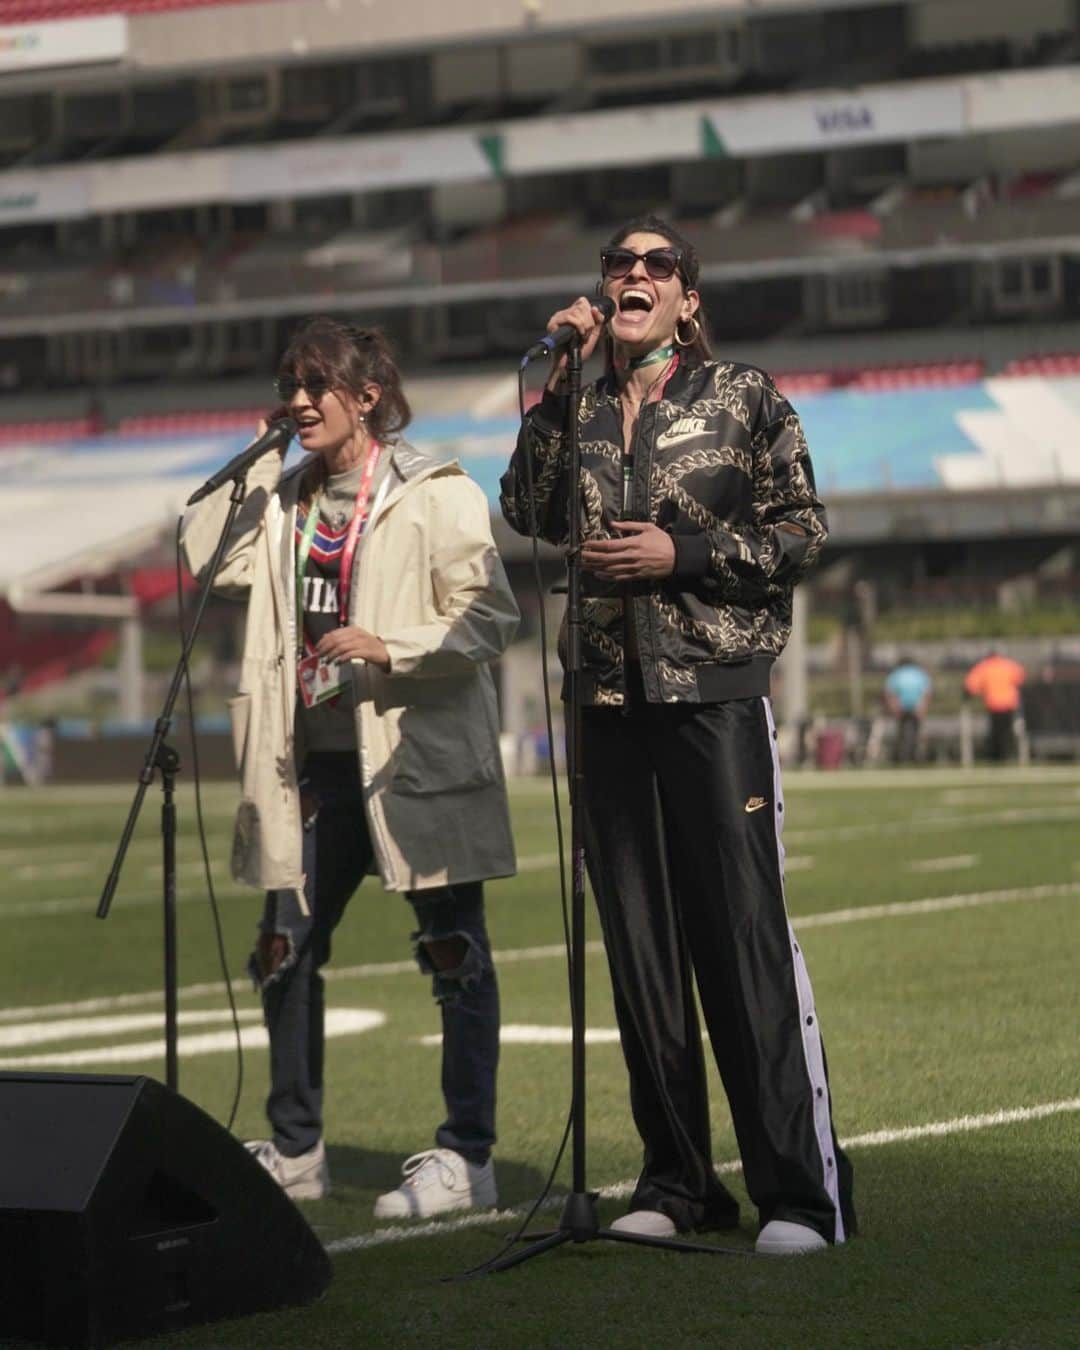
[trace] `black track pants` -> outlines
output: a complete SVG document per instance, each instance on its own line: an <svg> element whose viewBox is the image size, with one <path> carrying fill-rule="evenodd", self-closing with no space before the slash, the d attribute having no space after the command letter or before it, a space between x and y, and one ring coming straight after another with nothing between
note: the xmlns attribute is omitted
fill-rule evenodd
<svg viewBox="0 0 1080 1350"><path fill-rule="evenodd" d="M696 981L714 1055L728 1096L747 1186L763 1224L776 1217L811 1226L832 1243L854 1231L850 1165L833 1131L825 1058L807 970L785 910L780 834L784 808L769 700L754 698L707 705L650 705L635 700L630 710L586 708L583 717L586 857L602 923L636 1124L644 1144L644 1166L631 1206L665 1212L681 1231L731 1225L736 1204L713 1173L704 1062L691 978Z"/></svg>

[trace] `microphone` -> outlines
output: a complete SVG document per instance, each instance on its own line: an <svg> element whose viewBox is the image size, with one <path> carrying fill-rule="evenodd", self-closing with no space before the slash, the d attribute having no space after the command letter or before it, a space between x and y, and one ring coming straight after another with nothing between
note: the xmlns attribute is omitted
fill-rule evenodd
<svg viewBox="0 0 1080 1350"><path fill-rule="evenodd" d="M201 501L225 483L242 476L256 460L269 451L287 445L298 429L297 421L289 415L272 422L264 433L209 478L186 502L189 507Z"/></svg>
<svg viewBox="0 0 1080 1350"><path fill-rule="evenodd" d="M572 324L564 324L529 348L522 360L522 368L537 357L553 353L580 336L578 331ZM615 302L609 296L598 296L591 301L592 306L601 311L605 323L615 315Z"/></svg>

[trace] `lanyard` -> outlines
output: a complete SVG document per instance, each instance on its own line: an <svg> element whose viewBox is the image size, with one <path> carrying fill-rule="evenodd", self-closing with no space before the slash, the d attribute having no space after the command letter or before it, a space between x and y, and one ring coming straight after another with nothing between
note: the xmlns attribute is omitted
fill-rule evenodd
<svg viewBox="0 0 1080 1350"><path fill-rule="evenodd" d="M624 444L622 459L622 486L623 490L622 511L625 519L631 503L634 469L634 442L646 404L652 402L652 395L656 380L649 389L645 404L642 405L629 445ZM660 390L659 398L662 398L668 384L680 364L678 355L672 347L656 349L646 357L638 361L638 366L648 365L663 359L674 360Z"/></svg>
<svg viewBox="0 0 1080 1350"><path fill-rule="evenodd" d="M374 441L369 450L355 500L353 512L341 557L338 586L339 604L339 625L344 626L347 622L349 589L358 538L369 516L368 502L381 450L380 444ZM311 503L298 547L296 566L297 642L298 653L303 654L303 589L307 564L318 523L320 498L316 497Z"/></svg>

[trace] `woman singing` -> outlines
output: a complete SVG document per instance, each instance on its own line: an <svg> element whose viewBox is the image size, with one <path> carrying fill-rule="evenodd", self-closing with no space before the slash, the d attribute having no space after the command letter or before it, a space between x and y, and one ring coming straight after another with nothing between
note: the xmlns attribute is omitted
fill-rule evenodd
<svg viewBox="0 0 1080 1350"><path fill-rule="evenodd" d="M415 953L421 969L431 974L443 1028L442 1082L447 1117L435 1132L435 1146L407 1160L403 1185L378 1198L376 1217L407 1218L497 1202L492 1164L499 1029L498 992L484 916L482 882L515 871L490 665L514 635L519 615L493 544L486 498L458 466L428 459L399 438L411 416L398 371L381 333L317 317L298 329L282 359L276 384L282 408L296 419L306 459L283 476L280 456L268 453L249 472L247 494L214 588L247 599L247 622L240 687L231 709L242 787L232 858L234 876L266 891L265 908L250 966L262 993L271 1051L270 1138L248 1147L293 1198L319 1198L329 1182L323 1139L323 967L349 898L369 870L377 870L385 890L405 894L416 914ZM226 485L187 516L183 536L188 565L196 575L208 567L226 515L230 490Z"/></svg>
<svg viewBox="0 0 1080 1350"><path fill-rule="evenodd" d="M704 1064L693 990L694 978L732 1114L749 1194L760 1214L759 1252L801 1253L845 1240L854 1230L851 1169L833 1130L824 1052L807 971L785 907L781 829L784 810L768 674L790 631L792 588L817 558L827 534L800 422L764 371L711 359L698 292L694 247L665 221L647 216L621 227L601 254L602 290L617 306L605 332L601 313L584 297L551 317L549 331L567 322L579 330L586 359L603 338L608 372L584 392L581 407L585 850L602 924L636 1124L644 1144L644 1166L629 1208L615 1228L653 1236L737 1225L738 1206L713 1173ZM562 359L525 423L503 485L503 515L521 534L529 531L526 460L531 462L538 530L550 542L565 543L569 529Z"/></svg>

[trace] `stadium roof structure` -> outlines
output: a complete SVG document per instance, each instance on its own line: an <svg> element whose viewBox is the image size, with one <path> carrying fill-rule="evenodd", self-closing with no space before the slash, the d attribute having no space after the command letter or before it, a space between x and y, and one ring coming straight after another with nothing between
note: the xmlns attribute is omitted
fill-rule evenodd
<svg viewBox="0 0 1080 1350"><path fill-rule="evenodd" d="M875 390L841 387L794 398L809 440L820 492L830 507L835 544L1002 533L1055 533L1080 527L1080 374L1061 378L1009 377L934 388ZM0 592L16 611L121 619L135 615L133 596L94 594L92 578L113 575L129 560L168 536L192 491L250 440L249 432L188 433L107 435L51 443L14 443L0 451L0 525L6 545L0 560ZM481 390L481 381L471 380L472 409L454 410L452 389L461 390L461 381L432 382L408 433L412 443L442 458L456 457L484 490L497 515L498 485L519 425L505 377ZM510 558L525 556L527 542L499 528L498 541Z"/></svg>

